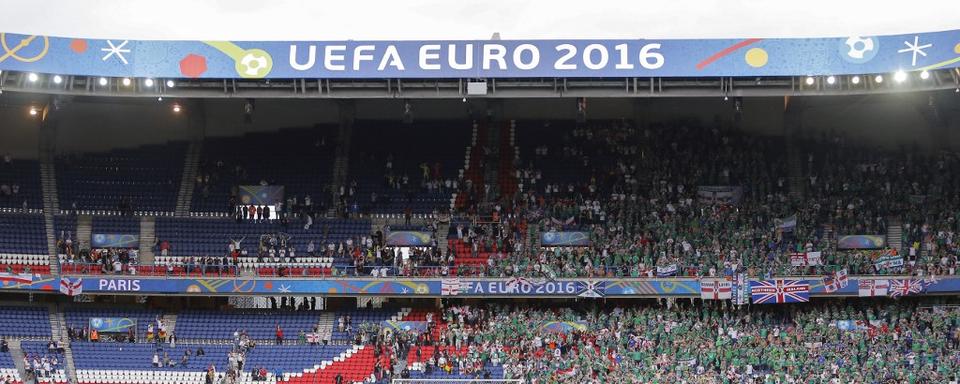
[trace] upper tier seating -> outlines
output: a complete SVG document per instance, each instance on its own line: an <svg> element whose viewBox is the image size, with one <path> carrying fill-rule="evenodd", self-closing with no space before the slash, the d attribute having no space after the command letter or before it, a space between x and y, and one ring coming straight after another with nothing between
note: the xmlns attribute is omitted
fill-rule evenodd
<svg viewBox="0 0 960 384"><path fill-rule="evenodd" d="M35 160L12 159L8 164L4 159L0 161L0 209L7 208L22 209L25 200L29 209L37 209L42 208L42 189L40 179L40 171L39 162Z"/></svg>
<svg viewBox="0 0 960 384"><path fill-rule="evenodd" d="M322 203L329 195L322 192L332 178L333 161L335 157L336 126L318 126L313 128L284 129L277 132L252 133L239 137L207 138L204 143L200 169L198 175L205 182L197 183L191 210L195 212L232 212L230 202L231 190L240 185L257 185L263 180L272 185L285 186L285 197L297 196L301 204L305 196L310 195L315 204Z"/></svg>
<svg viewBox="0 0 960 384"><path fill-rule="evenodd" d="M121 198L129 199L129 209L135 211L170 212L174 211L179 187L182 179L184 158L187 144L182 142L175 142L167 144L146 146L135 149L119 149L104 153L95 153L59 156L56 161L57 184L61 209L72 209L73 202L77 204L77 209L87 211L94 210L121 211Z"/></svg>
<svg viewBox="0 0 960 384"><path fill-rule="evenodd" d="M444 210L450 208L451 188L429 190L422 185L424 180L421 165L429 167L427 180L456 180L458 172L464 166L464 149L469 143L470 130L465 122L416 123L409 127L400 127L397 123L359 122L354 126L349 178L358 184L351 202L356 202L364 212L385 213L402 213L408 208L415 214L428 214L437 209ZM389 176L397 178L408 177L408 185L399 189L389 185ZM375 192L377 196L377 203L372 203L371 196ZM391 169L386 168L390 158Z"/></svg>

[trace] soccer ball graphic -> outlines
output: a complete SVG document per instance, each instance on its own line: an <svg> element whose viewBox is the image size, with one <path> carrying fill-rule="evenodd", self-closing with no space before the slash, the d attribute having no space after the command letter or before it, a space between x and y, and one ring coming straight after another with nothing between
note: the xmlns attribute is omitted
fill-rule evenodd
<svg viewBox="0 0 960 384"><path fill-rule="evenodd" d="M263 78L269 73L272 68L272 59L268 53L262 50L256 49L246 50L242 57L236 62L236 68L237 72L241 77L248 78Z"/></svg>
<svg viewBox="0 0 960 384"><path fill-rule="evenodd" d="M875 56L879 49L879 43L877 39L872 37L866 37L852 36L843 41L839 47L841 55L847 61L855 63L864 63L870 60Z"/></svg>

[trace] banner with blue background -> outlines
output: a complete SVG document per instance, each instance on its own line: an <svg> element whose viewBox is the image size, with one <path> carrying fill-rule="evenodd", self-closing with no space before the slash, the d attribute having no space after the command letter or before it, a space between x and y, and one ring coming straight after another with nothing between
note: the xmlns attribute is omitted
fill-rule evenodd
<svg viewBox="0 0 960 384"><path fill-rule="evenodd" d="M565 231L559 232L555 231L541 232L541 245L549 247L558 246L590 246L590 232L582 231Z"/></svg>
<svg viewBox="0 0 960 384"><path fill-rule="evenodd" d="M55 74L119 77L186 78L283 78L517 78L548 77L588 78L599 77L738 77L884 73L900 70L915 71L960 67L960 31L942 31L899 35L777 39L755 38L731 39L579 40L354 41L178 41L75 38L1 33L0 69Z"/></svg>
<svg viewBox="0 0 960 384"><path fill-rule="evenodd" d="M242 185L239 188L240 203L244 205L268 205L272 206L284 200L284 186Z"/></svg>
<svg viewBox="0 0 960 384"><path fill-rule="evenodd" d="M96 330L101 333L108 332L106 333L115 332L126 332L131 328L136 329L136 319L112 317L94 317L89 319L89 328L92 330Z"/></svg>
<svg viewBox="0 0 960 384"><path fill-rule="evenodd" d="M424 231L391 231L386 235L385 240L386 245L391 246L430 246L434 235L430 232Z"/></svg>
<svg viewBox="0 0 960 384"><path fill-rule="evenodd" d="M139 248L139 235L129 234L98 234L100 233L91 235L91 246L94 248Z"/></svg>

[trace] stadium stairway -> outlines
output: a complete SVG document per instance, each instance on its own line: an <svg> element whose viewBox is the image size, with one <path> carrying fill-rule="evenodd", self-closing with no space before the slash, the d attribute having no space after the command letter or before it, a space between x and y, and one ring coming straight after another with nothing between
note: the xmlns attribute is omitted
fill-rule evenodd
<svg viewBox="0 0 960 384"><path fill-rule="evenodd" d="M341 121L339 128L336 155L333 164L332 176L331 201L330 207L335 210L339 202L338 190L340 186L345 186L348 180L350 152L353 127L352 118L345 121Z"/></svg>
<svg viewBox="0 0 960 384"><path fill-rule="evenodd" d="M155 232L156 220L155 216L142 216L140 220L139 247L139 264L144 265L154 265L154 256L153 247L156 242L156 236Z"/></svg>
<svg viewBox="0 0 960 384"><path fill-rule="evenodd" d="M895 249L899 252L902 251L903 246L902 241L902 220L898 217L886 217L887 226L886 241L888 247Z"/></svg>
<svg viewBox="0 0 960 384"><path fill-rule="evenodd" d="M321 313L321 314L317 324L317 332L320 339L321 340L329 342L332 338L332 334L335 322L336 322L336 316L334 312L329 311L325 311Z"/></svg>
<svg viewBox="0 0 960 384"><path fill-rule="evenodd" d="M478 174L483 152L482 147L477 144L483 141L480 139L485 139L485 130L481 131L478 123L473 124L470 144L465 148L464 165L460 172L464 177L464 182L468 179L472 181L477 188L481 188L480 181L482 180ZM454 199L454 209L460 209L464 208L469 200L469 196L465 184L461 186L461 190Z"/></svg>
<svg viewBox="0 0 960 384"><path fill-rule="evenodd" d="M93 220L92 216L88 215L79 215L77 219L76 240L78 245L78 250L90 249L91 245L92 224Z"/></svg>
<svg viewBox="0 0 960 384"><path fill-rule="evenodd" d="M177 315L175 314L164 313L162 317L163 322L167 329L169 334L175 333L176 327Z"/></svg>
<svg viewBox="0 0 960 384"><path fill-rule="evenodd" d="M67 323L62 308L58 308L56 304L48 305L52 339L57 341L64 349L64 365L66 369L66 374L71 383L77 383L76 367L74 363L74 359L73 352L71 348L67 330Z"/></svg>
<svg viewBox="0 0 960 384"><path fill-rule="evenodd" d="M448 236L450 228L450 220L444 221L438 221L437 227L433 237L437 240L438 250L440 255L445 257L449 252L449 244L446 240Z"/></svg>
<svg viewBox="0 0 960 384"><path fill-rule="evenodd" d="M12 358L21 382L25 382L28 376L25 368L24 361L24 354L20 340L11 338L7 340L11 358Z"/></svg>
<svg viewBox="0 0 960 384"><path fill-rule="evenodd" d="M43 196L43 208L50 269L53 274L59 274L59 263L56 246L56 235L54 225L54 216L59 210L59 206L56 183L55 168L53 164L53 155L51 150L45 150L41 155L40 169L41 173L41 184Z"/></svg>
<svg viewBox="0 0 960 384"><path fill-rule="evenodd" d="M184 158L184 167L178 194L174 215L177 217L184 217L189 216L193 194L196 182L196 176L199 170L200 156L202 150L203 140L192 140L189 145Z"/></svg>

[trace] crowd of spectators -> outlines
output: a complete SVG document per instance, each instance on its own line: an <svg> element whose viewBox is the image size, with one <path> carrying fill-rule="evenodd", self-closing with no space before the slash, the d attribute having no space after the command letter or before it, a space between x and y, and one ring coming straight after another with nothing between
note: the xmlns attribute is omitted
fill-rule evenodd
<svg viewBox="0 0 960 384"><path fill-rule="evenodd" d="M584 306L552 308L532 306L453 306L442 311L441 328L429 324L427 332L398 332L373 325L363 325L357 341L377 346L378 355L387 354L391 361L406 360L405 352L440 346L445 351L414 365L418 369L446 372L476 378L485 377L490 367L501 366L507 379L522 379L528 383L845 383L956 383L960 369L960 306L903 300L895 302L846 302L824 301L799 307L783 306L757 306L746 309L719 303L696 304L683 302L619 307ZM390 371L387 365L375 371L376 378L395 377L406 373Z"/></svg>
<svg viewBox="0 0 960 384"><path fill-rule="evenodd" d="M639 129L623 121L585 126L567 131L560 147L535 146L528 162L517 161L518 190L514 196L502 196L494 211L500 214L500 227L511 228L509 221L519 218L538 223L541 232L581 230L591 233L591 246L521 250L478 246L491 254L489 275L531 274L552 277L593 276L655 276L657 267L677 266L677 275L708 276L746 272L753 276L796 273L827 273L844 267L858 273L956 274L958 249L952 239L958 228L957 199L956 155L944 153L929 156L918 151L855 147L838 138L802 139L793 143L799 158L808 160L791 172L785 139L750 135L732 129L655 126ZM903 247L866 251L836 250L839 235L886 235L889 220L903 220ZM823 252L824 267L791 266L789 255L794 252ZM891 252L905 256L904 268L876 269L872 261ZM723 199L699 193L703 186L718 186L730 191ZM558 170L555 164L576 164L569 167Z"/></svg>

